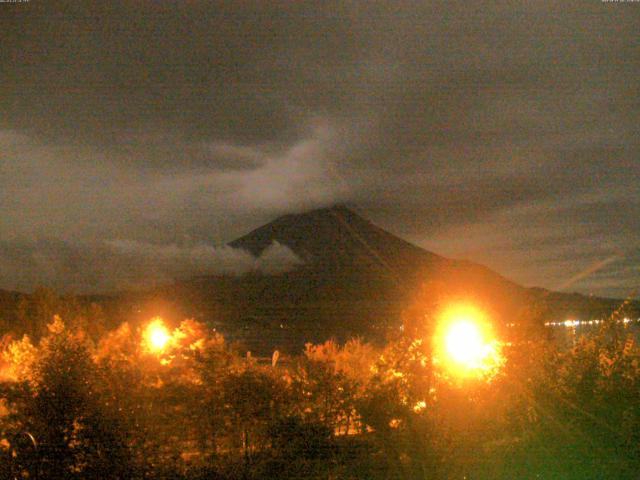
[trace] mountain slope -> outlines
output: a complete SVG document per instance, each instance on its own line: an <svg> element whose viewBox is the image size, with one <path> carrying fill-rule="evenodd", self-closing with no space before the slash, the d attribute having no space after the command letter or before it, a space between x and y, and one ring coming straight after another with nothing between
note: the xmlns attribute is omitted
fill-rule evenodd
<svg viewBox="0 0 640 480"><path fill-rule="evenodd" d="M299 214L285 215L230 243L232 247L245 249L257 256L274 241L289 246L307 265L311 265L316 269L351 269L381 271L390 274L396 274L415 267L415 262L424 265L434 266L445 262L444 258L409 243L372 224L344 206L338 206Z"/></svg>
<svg viewBox="0 0 640 480"><path fill-rule="evenodd" d="M344 278L365 277L369 282L395 284L396 290L416 289L415 282L439 281L449 283L452 290L456 290L453 281L463 290L474 284L476 289L479 284L521 293L525 290L487 268L471 262L448 259L418 247L378 227L344 206L338 206L299 214L283 216L230 243L233 247L246 249L257 256L274 241L287 246L305 262L297 272L298 276L325 276L338 283Z"/></svg>
<svg viewBox="0 0 640 480"><path fill-rule="evenodd" d="M545 320L573 317L605 317L620 305L620 301L553 292L542 289L522 287L486 267L471 262L449 259L420 248L378 227L346 207L338 206L280 217L229 243L232 247L245 249L257 257L275 241L290 248L302 261L294 270L272 275L256 273L239 276L203 276L140 292L127 292L111 297L86 297L87 301L100 303L119 321L143 322L157 314L175 322L189 316L206 322L223 331L228 338L243 340L255 352L267 352L274 348L299 349L306 341L319 342L331 337L347 338L356 334L378 339L399 326L404 312L413 308L413 314L428 313L440 299L469 300L488 310L498 325L525 319L539 323ZM14 292L0 293L0 305L8 323L18 296Z"/></svg>
<svg viewBox="0 0 640 480"><path fill-rule="evenodd" d="M298 333L301 341L325 339L332 336L342 338L354 335L375 336L398 326L404 310L436 293L454 297L471 298L484 304L500 317L517 314L529 292L487 268L470 262L451 260L420 248L378 227L346 207L338 206L303 213L283 216L231 242L230 246L244 249L258 256L275 241L288 247L303 260L303 264L291 271L275 275L256 274L239 277L206 276L177 284L168 295L179 296L190 295L195 306L216 305L228 327L255 333L258 341L265 341L264 335L274 335L273 329L282 327ZM206 317L212 314L210 309L205 313L201 308L193 314ZM246 340L248 335L239 335Z"/></svg>

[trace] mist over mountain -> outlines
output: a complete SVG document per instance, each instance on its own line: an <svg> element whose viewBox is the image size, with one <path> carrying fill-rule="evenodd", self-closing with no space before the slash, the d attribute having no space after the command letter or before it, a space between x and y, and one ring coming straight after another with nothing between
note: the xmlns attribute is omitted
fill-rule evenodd
<svg viewBox="0 0 640 480"><path fill-rule="evenodd" d="M140 243L122 242L112 246L123 258L143 258L159 272L176 272L179 265L190 265L175 282L164 276L150 279L161 281L161 286L124 290L118 295L83 297L107 305L121 321L137 317L140 321L157 314L175 318L194 317L220 329L231 338L243 340L254 349L299 346L306 341L321 341L331 337L346 338L356 335L379 338L400 326L404 312L411 308L423 308L426 313L444 298L476 303L489 312L498 325L523 320L540 323L548 319L606 316L620 305L621 301L554 292L539 288L526 288L479 264L447 258L420 248L380 228L346 206L340 205L280 217L217 249L202 248L187 252L174 248L148 248ZM14 292L2 296L3 304L10 305L18 297Z"/></svg>
<svg viewBox="0 0 640 480"><path fill-rule="evenodd" d="M292 268L302 261L286 247L275 242L268 245L257 257L245 250L225 245L215 245L209 242L182 242L158 243L129 239L115 238L89 242L56 239L36 240L25 243L0 240L0 285L11 290L31 291L35 286L45 286L68 294L96 294L151 287L204 274L229 275L241 275L248 272L274 273Z"/></svg>
<svg viewBox="0 0 640 480"><path fill-rule="evenodd" d="M287 248L302 262L273 276L256 272L239 276L204 275L166 288L162 295L190 299L191 313L204 319L216 317L220 324L239 332L238 336L256 345L264 342L276 345L294 337L301 341L323 340L332 336L345 339L351 335L375 336L399 326L404 312L422 301L426 313L432 306L429 302L443 296L477 303L490 311L498 324L526 319L538 322L570 316L605 316L620 305L620 301L553 292L539 288L527 288L517 284L484 266L467 261L450 259L418 247L378 227L345 205L340 205L301 213L284 215L229 243L231 248L243 250L258 258L275 243Z"/></svg>

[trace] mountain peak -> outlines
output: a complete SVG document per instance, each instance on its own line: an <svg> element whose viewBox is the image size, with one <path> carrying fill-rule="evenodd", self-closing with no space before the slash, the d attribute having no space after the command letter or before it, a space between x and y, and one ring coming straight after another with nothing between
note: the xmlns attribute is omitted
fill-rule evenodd
<svg viewBox="0 0 640 480"><path fill-rule="evenodd" d="M297 213L292 213L283 215L275 219L272 223L278 223L294 221L308 221L312 220L317 221L325 217L337 217L347 219L352 219L357 218L362 221L366 221L364 218L357 214L345 204L336 204L334 205L305 211Z"/></svg>
<svg viewBox="0 0 640 480"><path fill-rule="evenodd" d="M416 258L431 263L443 258L411 244L373 224L343 204L299 213L284 215L265 225L230 243L231 247L244 249L257 256L275 241L288 247L308 264L320 264L329 269L346 268L385 268L390 265L401 270L407 264L415 263Z"/></svg>

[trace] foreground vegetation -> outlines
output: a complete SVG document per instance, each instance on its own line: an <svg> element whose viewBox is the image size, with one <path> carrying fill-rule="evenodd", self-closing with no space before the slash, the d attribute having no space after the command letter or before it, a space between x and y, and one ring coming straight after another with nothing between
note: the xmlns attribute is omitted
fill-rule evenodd
<svg viewBox="0 0 640 480"><path fill-rule="evenodd" d="M570 350L557 350L542 335L531 333L502 346L503 365L489 376L455 379L434 362L428 318L418 313L409 318L403 333L380 348L355 339L344 344L309 345L299 357L253 358L202 324L189 319L169 330L161 348L151 342L143 326L124 324L113 330L91 328L91 311L68 322L56 315L46 323L31 322L31 336L3 339L0 378L0 478L97 479L236 479L297 478L342 479L556 478L567 479L636 478L640 467L640 371L638 347L613 317L597 334L581 337Z"/></svg>

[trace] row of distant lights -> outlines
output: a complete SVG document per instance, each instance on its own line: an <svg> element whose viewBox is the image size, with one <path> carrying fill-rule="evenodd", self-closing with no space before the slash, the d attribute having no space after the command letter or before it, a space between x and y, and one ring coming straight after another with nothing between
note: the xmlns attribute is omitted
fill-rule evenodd
<svg viewBox="0 0 640 480"><path fill-rule="evenodd" d="M545 322L545 326L549 327L549 326L553 327L560 326L568 327L573 327L589 325L598 325L604 322L604 320L576 320L568 319L568 320L557 322ZM634 320L627 317L616 321L616 323L628 324L632 322L636 323L640 322L640 318Z"/></svg>

